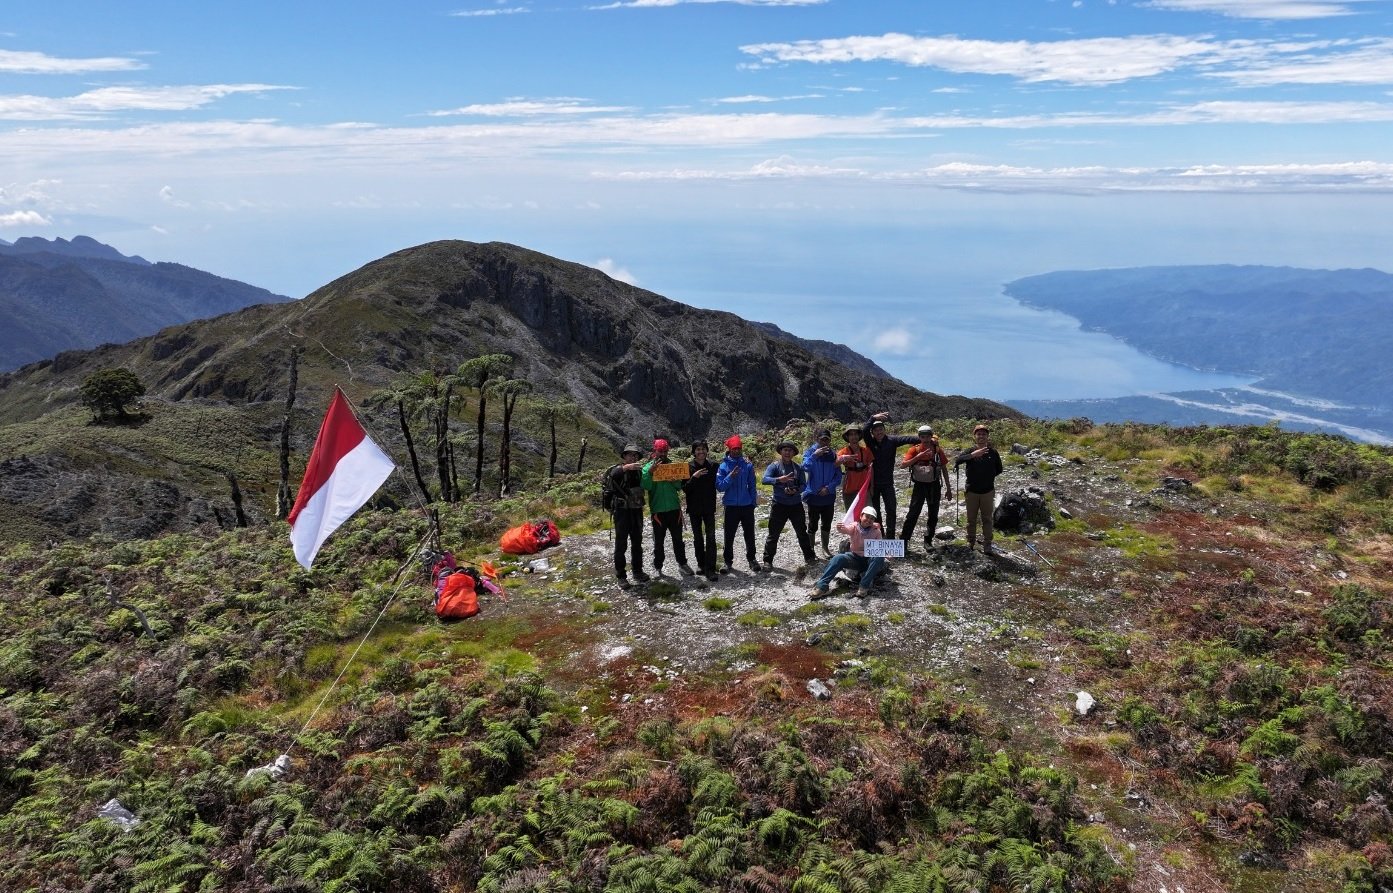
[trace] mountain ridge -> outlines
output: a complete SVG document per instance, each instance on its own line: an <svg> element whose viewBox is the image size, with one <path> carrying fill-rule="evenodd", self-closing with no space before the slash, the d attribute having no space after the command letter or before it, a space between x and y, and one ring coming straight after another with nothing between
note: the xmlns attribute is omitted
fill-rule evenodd
<svg viewBox="0 0 1393 893"><path fill-rule="evenodd" d="M0 369L11 369L52 357L65 350L92 348L104 343L122 342L153 333L166 326L217 315L256 304L289 301L286 296L179 264L152 263L138 256L128 256L91 238L79 235L72 240L25 237L0 248Z"/></svg>

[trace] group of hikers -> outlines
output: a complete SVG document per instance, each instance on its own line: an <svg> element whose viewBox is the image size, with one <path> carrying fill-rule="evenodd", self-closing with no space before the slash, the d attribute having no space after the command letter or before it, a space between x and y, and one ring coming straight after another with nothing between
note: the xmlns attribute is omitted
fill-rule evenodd
<svg viewBox="0 0 1393 893"><path fill-rule="evenodd" d="M711 581L731 572L736 534L742 532L748 566L756 573L771 569L784 528L791 525L805 563L796 573L806 575L820 561L813 548L818 538L828 562L809 597L821 598L839 572L847 571L858 584L858 596L866 596L885 566L882 556L866 557L865 543L896 531L897 498L894 476L896 467L908 469L913 489L900 537L907 545L922 514L927 514L923 537L926 554L933 544L942 497L953 498L949 459L930 425L921 425L915 435L887 434L888 413L873 414L864 425L849 425L842 432L844 447L833 447L831 428L818 428L798 459L799 445L785 439L776 446L777 457L758 475L737 434L724 441L725 456L713 462L707 441L694 441L686 468L663 469L671 462L669 441L656 439L648 459L635 443L622 447L621 462L605 472L605 505L613 517L615 577L622 588L630 587L626 555L639 584L652 579L643 571L643 516L646 503L653 531L653 568L662 575L669 543L679 572L684 576L701 574ZM968 546L975 549L980 518L983 552L991 553L995 477L1003 471L1002 459L991 443L986 424L973 428L974 444L958 453L951 464L966 471L964 491ZM756 554L755 513L761 484L771 488L771 505L761 563ZM843 510L849 509L869 479L867 498L856 517L834 524L839 496ZM689 565L684 541L683 500L692 531L697 570ZM723 564L717 565L715 521L718 499L723 508ZM830 547L833 527L847 538L836 554ZM899 448L911 446L901 459Z"/></svg>

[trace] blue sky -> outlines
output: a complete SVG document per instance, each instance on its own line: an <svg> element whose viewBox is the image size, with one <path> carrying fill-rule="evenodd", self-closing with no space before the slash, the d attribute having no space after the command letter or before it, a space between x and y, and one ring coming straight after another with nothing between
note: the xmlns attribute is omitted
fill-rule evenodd
<svg viewBox="0 0 1393 893"><path fill-rule="evenodd" d="M1063 268L1214 262L1390 267L1393 217L1393 3L1388 0L1036 0L984 4L862 0L558 0L199 4L133 1L9 5L0 20L0 237L89 235L154 260L174 260L298 296L387 252L434 239L506 240L594 266L679 300L770 319L799 334L845 341L921 387L1005 397L1046 396L962 367L1009 332L981 333L1014 313L994 288L1009 278ZM1124 371L1078 363L1071 397L1147 387Z"/></svg>

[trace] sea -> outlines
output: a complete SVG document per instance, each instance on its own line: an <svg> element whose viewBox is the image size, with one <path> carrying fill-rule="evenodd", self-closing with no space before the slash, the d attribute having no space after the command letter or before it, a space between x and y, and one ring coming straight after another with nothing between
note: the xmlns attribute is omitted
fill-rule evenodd
<svg viewBox="0 0 1393 893"><path fill-rule="evenodd" d="M1369 443L1393 444L1393 407L1356 406L1260 387L1257 376L1223 369L1195 369L1171 363L1146 354L1108 334L1084 330L1076 319L1060 312L1027 307L1004 293L1002 282L979 276L941 277L921 293L898 293L893 289L857 295L751 293L723 291L686 294L679 299L694 305L733 311L748 319L772 322L801 337L840 342L873 359L888 372L917 387L937 393L991 398L1040 418L1086 417L1096 422L1136 421L1185 425L1277 424L1288 429L1334 433Z"/></svg>

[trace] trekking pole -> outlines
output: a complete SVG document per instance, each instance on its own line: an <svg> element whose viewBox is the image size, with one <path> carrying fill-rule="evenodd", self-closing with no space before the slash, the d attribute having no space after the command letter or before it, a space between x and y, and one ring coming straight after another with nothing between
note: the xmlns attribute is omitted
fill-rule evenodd
<svg viewBox="0 0 1393 893"><path fill-rule="evenodd" d="M959 511L960 499L965 499L961 490L961 466L959 463L955 468L954 523L956 527L959 523Z"/></svg>
<svg viewBox="0 0 1393 893"><path fill-rule="evenodd" d="M1052 563L1040 553L1034 544L1029 541L1023 540L1024 543L1028 550L1036 556L1040 560L1044 562L1047 566L1052 567Z"/></svg>

